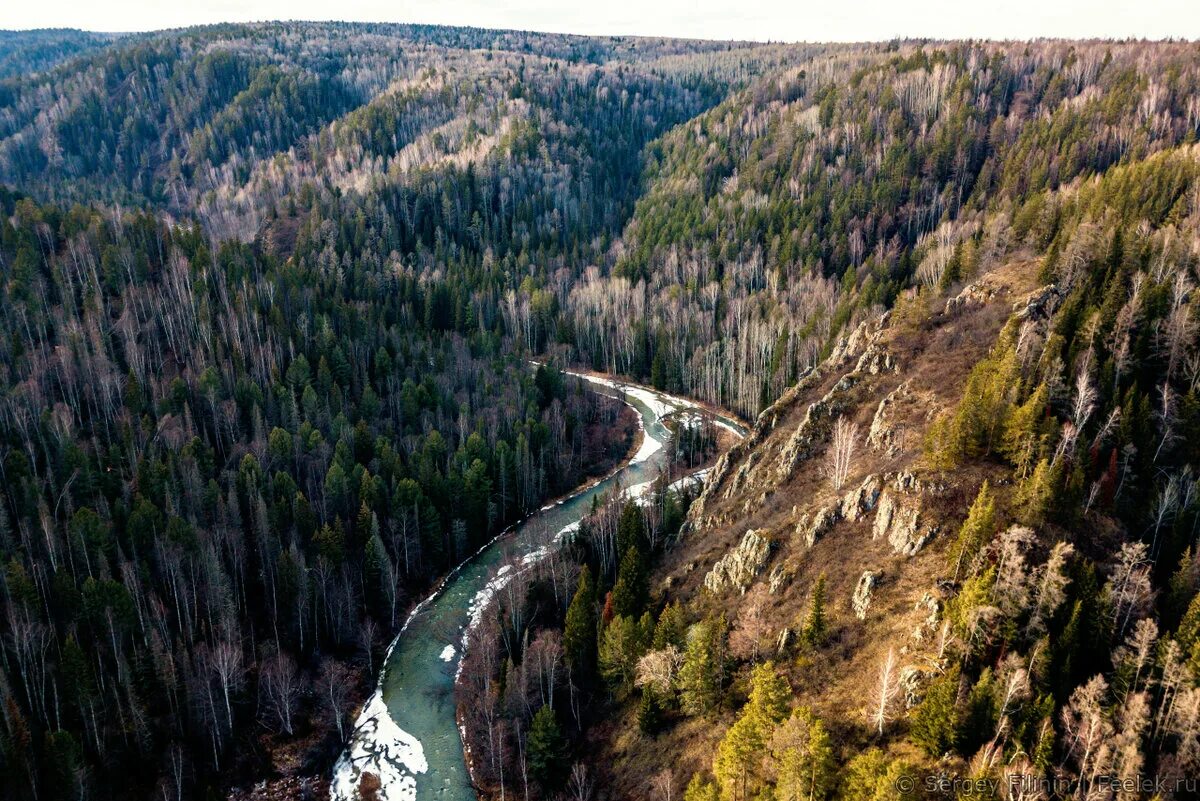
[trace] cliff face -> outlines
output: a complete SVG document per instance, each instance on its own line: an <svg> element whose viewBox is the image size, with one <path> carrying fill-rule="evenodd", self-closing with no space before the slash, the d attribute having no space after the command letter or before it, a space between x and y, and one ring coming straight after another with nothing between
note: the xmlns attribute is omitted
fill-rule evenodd
<svg viewBox="0 0 1200 801"><path fill-rule="evenodd" d="M1000 472L982 465L949 472L928 469L924 453L925 436L936 415L958 402L970 369L987 353L1008 317L1045 303L1046 290L1037 287L1037 263L1028 259L1015 259L971 285L939 309L910 296L893 312L861 324L838 343L830 357L761 414L749 438L721 458L690 511L683 540L669 558L665 578L673 597L688 597L715 608L724 607L735 621L739 606L733 594L747 593L756 581L768 586L772 619L780 629L797 626L817 577L825 575L839 646L833 663L821 671L827 680L820 698L804 699L848 716L860 713L861 688L884 650L893 645L904 651L904 661L916 669L937 658L930 632L941 595L935 576L944 566L947 535L955 531L984 479ZM773 549L762 551L753 576L733 584L713 579L728 572L728 564L744 565L745 538L763 531L775 532ZM833 441L839 422L853 432L847 472L836 482L831 478Z"/></svg>
<svg viewBox="0 0 1200 801"><path fill-rule="evenodd" d="M884 760L911 773L1037 777L1140 770L1176 777L1200 769L1200 714L1183 713L1174 694L1185 691L1189 710L1200 710L1200 575L1194 556L1200 522L1197 443L1200 439L1200 295L1195 290L1200 259L1200 150L1188 145L980 216L965 277L904 290L890 311L852 325L822 361L761 414L748 437L720 459L690 509L680 541L664 556L655 584L662 600L682 604L690 621L728 621L728 652L712 658L723 690L715 710L675 712L650 749L628 710L617 736L601 743L616 798L640 798L642 780L663 766L726 792L737 783L736 761L763 696L763 660L791 694L787 705L821 720L834 746L840 798L893 797L861 794L855 769ZM1073 747L1083 722L1127 744L1082 755ZM680 698L693 698L697 660L681 669ZM752 780L765 788L780 780L769 765ZM1152 717L1161 738L1143 737ZM747 756L747 776L761 769Z"/></svg>
<svg viewBox="0 0 1200 801"><path fill-rule="evenodd" d="M943 609L954 589L945 580L948 544L985 478L1004 483L1006 469L981 464L947 472L928 468L924 444L934 419L959 401L971 367L987 355L1009 317L1045 315L1053 293L1038 284L1038 262L1026 257L1011 259L946 301L905 296L894 311L862 323L839 341L830 356L762 413L748 437L720 458L691 508L680 543L666 556L657 587L667 599L685 603L698 615L723 613L736 632L752 606L768 631L758 633L767 654L790 675L797 702L812 707L851 753L862 745L865 708L880 664L890 650L897 652L903 709L918 703L930 678L945 669L948 633L943 628ZM658 736L658 746L673 754L683 776L707 770L721 729L693 718ZM831 630L827 645L816 655L797 644L815 585L823 576ZM638 742L626 737L610 743L618 763L635 769L610 777L617 797L638 797L637 766L647 759ZM839 426L854 444L835 488L831 451Z"/></svg>
<svg viewBox="0 0 1200 801"><path fill-rule="evenodd" d="M811 706L843 742L852 747L862 736L865 706L878 666L890 648L896 650L908 704L917 704L925 680L942 668L942 610L950 588L939 579L946 570L947 542L985 479L1001 472L984 466L945 472L925 467L924 436L939 412L957 403L970 370L990 350L1007 319L1039 296L1036 262L1014 258L947 302L906 299L892 312L862 323L838 343L828 359L762 413L748 436L720 458L691 509L679 545L667 554L658 578L661 592L705 613L724 613L734 632L761 595L766 651L791 677L797 703ZM707 770L720 729L691 718L657 739L655 750L669 752L682 775ZM828 597L829 640L817 656L797 645L812 591L822 576ZM831 450L839 423L852 431L853 449L837 489L830 474ZM612 744L621 763L637 766L648 758L626 737ZM638 797L637 768L612 777L613 789L621 797Z"/></svg>

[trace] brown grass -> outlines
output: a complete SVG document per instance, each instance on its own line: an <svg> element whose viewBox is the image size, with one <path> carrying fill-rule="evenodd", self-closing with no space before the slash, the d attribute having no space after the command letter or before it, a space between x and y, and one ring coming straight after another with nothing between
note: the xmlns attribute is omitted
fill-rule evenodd
<svg viewBox="0 0 1200 801"><path fill-rule="evenodd" d="M730 500L710 500L705 516L726 512L733 522L688 533L660 565L655 586L662 588L670 577L669 598L687 601L695 616L722 611L735 619L740 599L735 595L713 597L703 586L703 576L750 528L771 530L781 542L758 581L765 581L772 567L781 563L792 571L792 578L771 599L767 617L781 628L797 629L805 615L812 586L820 575L826 576L831 635L827 645L814 652L794 646L776 659L795 689L797 702L811 706L823 718L844 758L877 743L912 761L921 761L910 744L895 736L904 726L897 722L879 744L863 713L888 649L897 649L901 666L926 664L937 635L918 642L911 636L928 613L914 608L926 592L937 594L938 580L947 576L949 543L984 478L1003 481L1003 468L982 466L936 475L923 467L922 442L934 410L954 404L971 368L989 350L1016 301L1036 288L1037 263L1029 258L1005 263L979 281L995 294L986 304L944 315L945 297L910 297L900 304L879 342L896 359L899 372L869 376L852 390L849 413L865 439L879 401L903 382L910 381L911 399L895 405L892 420L900 436L900 452L890 458L861 443L848 487L854 488L866 475L912 471L921 479L941 482L944 491L922 497L922 519L939 527L941 532L913 558L894 554L886 540L872 538L873 513L857 522L842 521L810 550L793 533L799 516L837 498L822 472L820 453L808 460L777 486L750 485ZM613 799L646 799L651 776L668 765L675 771L678 788L685 786L692 772L709 767L713 749L734 714L729 709L713 720L684 719L654 739L639 734L630 704L624 710L591 733L592 764L606 766L604 783ZM761 463L772 462L813 401L822 397L854 363L823 376L784 409L776 426L756 446ZM867 569L883 574L865 621L859 621L850 609L850 599L860 575ZM743 512L745 501L764 493L765 499ZM742 665L734 682L744 682L748 666Z"/></svg>

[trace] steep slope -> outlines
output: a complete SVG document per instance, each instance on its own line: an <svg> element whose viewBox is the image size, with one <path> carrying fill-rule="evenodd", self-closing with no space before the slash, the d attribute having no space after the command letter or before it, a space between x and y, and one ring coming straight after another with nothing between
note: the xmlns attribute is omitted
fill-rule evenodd
<svg viewBox="0 0 1200 801"><path fill-rule="evenodd" d="M21 187L0 196L0 798L205 797L269 778L266 792L308 793L323 782L338 750L359 688L414 597L507 524L625 455L628 431L615 403L601 403L551 370L530 374L527 358L552 335L553 299L542 289L533 305L516 303L515 288L540 280L619 232L637 195L644 142L717 102L729 84L754 71L753 49L699 42L605 39L429 27L282 23L150 33L3 83L0 114L0 178Z"/></svg>
<svg viewBox="0 0 1200 801"><path fill-rule="evenodd" d="M754 416L828 353L834 339L885 308L908 286L941 282L953 257L998 202L1016 201L1188 141L1197 129L1198 60L1193 45L1128 43L898 43L807 52L648 147L646 189L610 258L574 286L564 303L581 358L605 369L622 371Z"/></svg>
<svg viewBox="0 0 1200 801"><path fill-rule="evenodd" d="M997 781L1154 772L1164 777L1190 776L1195 719L1176 704L1176 692L1194 701L1196 576L1191 556L1197 529L1197 315L1196 286L1199 150L1189 145L1031 199L998 215L1027 221L1005 242L977 240L986 257L953 291L907 290L891 312L864 322L838 341L831 355L762 413L750 437L721 458L691 509L679 543L666 557L655 579L664 603L683 602L689 621L729 620L728 652L715 663L720 701L706 714L695 711L691 647L664 701L671 721L662 735L639 734L633 710L594 737L606 750L596 761L619 798L641 798L667 765L678 788L695 776L695 798L705 798L704 777L713 774L723 797L751 797L755 789L785 781L784 763L773 760L771 725L756 717L754 695L740 711L753 664L771 658L794 704L812 710L835 745L815 797L896 798L897 759L917 778L935 771ZM1086 755L1074 739L1087 720L1129 743ZM745 752L751 718L760 728L758 754Z"/></svg>

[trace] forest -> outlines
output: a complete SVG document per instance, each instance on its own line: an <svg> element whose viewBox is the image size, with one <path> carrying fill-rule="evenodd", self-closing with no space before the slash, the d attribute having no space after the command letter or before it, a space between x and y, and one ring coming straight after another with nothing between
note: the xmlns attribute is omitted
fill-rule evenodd
<svg viewBox="0 0 1200 801"><path fill-rule="evenodd" d="M733 448L711 425L673 425L669 470L640 498L606 495L556 553L498 594L470 632L454 695L480 798L771 801L938 797L1140 799L1200 796L1121 786L1118 780L1194 778L1200 768L1200 397L1200 144L1200 48L1187 42L932 42L785 45L352 23L262 23L113 36L66 30L0 33L0 799L299 798L321 795L354 719L409 611L463 560L513 524L627 459L641 436L630 410L562 372L586 368L713 405L754 423ZM677 480L704 467L701 485Z"/></svg>

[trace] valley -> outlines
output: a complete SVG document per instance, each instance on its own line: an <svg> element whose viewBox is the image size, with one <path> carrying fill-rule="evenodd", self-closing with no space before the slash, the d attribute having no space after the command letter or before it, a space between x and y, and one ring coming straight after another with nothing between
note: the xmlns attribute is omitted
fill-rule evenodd
<svg viewBox="0 0 1200 801"><path fill-rule="evenodd" d="M400 800L405 801L882 801L984 797L998 801L1188 801L1200 754L1200 49L1190 40L897 40L857 43L760 43L372 23L291 21L215 25L116 35L70 30L0 32L0 801ZM1157 795L1137 789L1147 776L1180 789Z"/></svg>
<svg viewBox="0 0 1200 801"><path fill-rule="evenodd" d="M335 768L331 796L336 799L355 799L364 773L380 776L379 798L406 801L418 798L472 799L476 797L470 776L470 755L464 756L453 688L467 636L511 581L524 581L522 575L547 558L576 532L594 500L612 493L635 499L644 496L659 472L669 466L663 449L673 441L663 417L697 408L691 404L644 387L630 386L593 375L566 373L589 383L590 391L617 396L637 412L643 441L630 458L609 474L536 511L529 519L519 522L457 568L437 590L415 608L386 654L377 691L358 718L347 750ZM738 423L728 417L720 422L736 431L744 431ZM678 482L698 480L694 475L681 477Z"/></svg>

